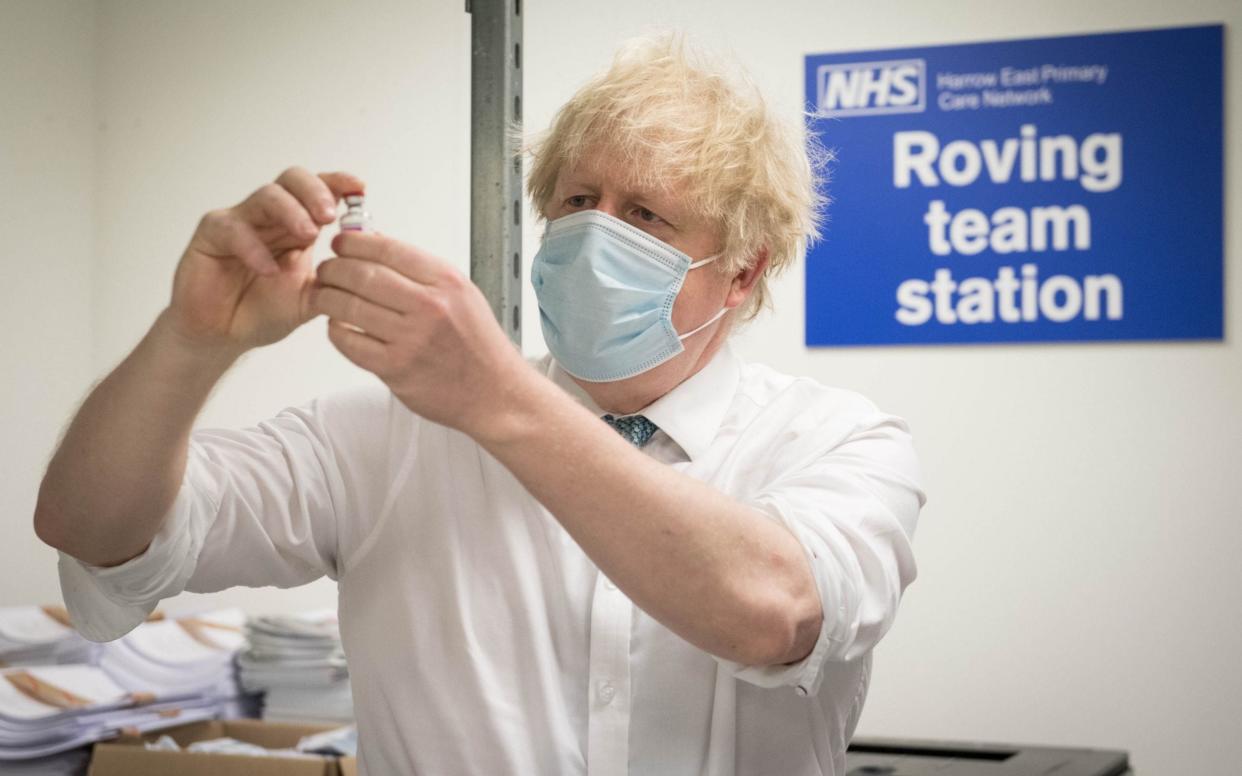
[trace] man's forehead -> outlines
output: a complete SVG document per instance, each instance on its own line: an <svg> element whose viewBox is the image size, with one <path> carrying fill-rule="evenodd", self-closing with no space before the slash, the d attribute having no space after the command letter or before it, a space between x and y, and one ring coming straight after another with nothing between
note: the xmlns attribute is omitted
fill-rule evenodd
<svg viewBox="0 0 1242 776"><path fill-rule="evenodd" d="M562 169L558 182L602 188L607 187L628 198L651 200L683 200L688 186L683 182L660 174L658 164L652 160L626 161L608 153L587 151L575 163Z"/></svg>

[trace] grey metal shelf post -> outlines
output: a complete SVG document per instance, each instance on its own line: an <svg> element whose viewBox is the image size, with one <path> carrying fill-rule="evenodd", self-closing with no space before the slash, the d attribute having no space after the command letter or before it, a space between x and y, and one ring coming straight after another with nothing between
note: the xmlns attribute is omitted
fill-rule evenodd
<svg viewBox="0 0 1242 776"><path fill-rule="evenodd" d="M521 345L521 267L522 175L521 160L508 133L509 123L522 121L522 41L521 0L466 0L466 12L471 14L472 39L471 222L471 279L486 295L501 325L515 343Z"/></svg>

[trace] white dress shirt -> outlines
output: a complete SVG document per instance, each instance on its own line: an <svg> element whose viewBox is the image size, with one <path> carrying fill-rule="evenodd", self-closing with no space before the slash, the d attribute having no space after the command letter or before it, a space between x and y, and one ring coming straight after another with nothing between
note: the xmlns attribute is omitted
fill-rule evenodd
<svg viewBox="0 0 1242 776"><path fill-rule="evenodd" d="M237 586L298 586L325 574L339 582L339 619L354 693L363 774L476 774L844 775L845 752L867 693L872 648L891 625L903 590L917 573L910 543L923 498L907 426L857 395L741 361L727 345L704 369L641 412L661 428L643 451L787 526L807 552L824 611L822 630L810 656L791 666L745 666L714 657L681 639L629 602L512 474L468 436L414 415L381 385L327 395L245 430L195 430L184 481L160 531L144 554L113 568L93 567L61 554L61 587L73 622L89 639L113 640L134 627L163 597ZM549 357L534 365L598 415L603 413Z"/></svg>

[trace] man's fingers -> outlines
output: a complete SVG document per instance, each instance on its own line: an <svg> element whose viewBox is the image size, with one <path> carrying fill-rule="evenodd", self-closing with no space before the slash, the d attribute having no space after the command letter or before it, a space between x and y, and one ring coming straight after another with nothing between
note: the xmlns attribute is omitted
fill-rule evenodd
<svg viewBox="0 0 1242 776"><path fill-rule="evenodd" d="M280 184L275 183L264 186L254 192L239 208L244 213L257 225L271 225L280 227L295 239L308 244L315 239L319 229L304 206L290 191Z"/></svg>
<svg viewBox="0 0 1242 776"><path fill-rule="evenodd" d="M338 197L321 176L316 175L301 167L291 167L279 175L275 182L291 193L300 203L318 225L327 225L336 219Z"/></svg>
<svg viewBox="0 0 1242 776"><path fill-rule="evenodd" d="M392 269L379 264L361 259L334 257L321 262L316 269L317 280L320 284L340 288L398 313L408 312L421 294L425 293L424 288Z"/></svg>
<svg viewBox="0 0 1242 776"><path fill-rule="evenodd" d="M334 204L346 194L356 192L365 192L366 184L362 179L349 173L337 171L333 172L320 173L318 177L331 191Z"/></svg>
<svg viewBox="0 0 1242 776"><path fill-rule="evenodd" d="M397 338L403 325L403 319L400 314L349 292L330 286L320 286L312 289L310 303L313 313L327 315L330 319L345 322L361 328L374 338L383 342L390 342Z"/></svg>
<svg viewBox="0 0 1242 776"><path fill-rule="evenodd" d="M387 365L388 358L383 343L365 333L354 331L343 322L329 318L328 327L328 336L333 345L349 360L358 366L382 377Z"/></svg>
<svg viewBox="0 0 1242 776"><path fill-rule="evenodd" d="M203 252L218 257L236 256L251 270L262 275L273 275L279 273L279 268L271 253L251 226L233 212L226 210L209 212L201 221L199 231L206 245Z"/></svg>
<svg viewBox="0 0 1242 776"><path fill-rule="evenodd" d="M333 238L331 245L338 256L359 258L379 263L418 283L426 285L438 285L459 275L455 269L433 255L381 234L348 231L340 233Z"/></svg>

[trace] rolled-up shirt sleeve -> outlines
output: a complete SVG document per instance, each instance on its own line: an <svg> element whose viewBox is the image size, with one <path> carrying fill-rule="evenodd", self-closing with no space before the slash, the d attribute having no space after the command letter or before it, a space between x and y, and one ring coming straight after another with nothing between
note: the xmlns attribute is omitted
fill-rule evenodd
<svg viewBox="0 0 1242 776"><path fill-rule="evenodd" d="M808 560L823 611L822 627L810 655L794 664L751 667L722 660L736 677L763 687L794 686L803 696L818 692L825 662L854 660L871 650L892 625L902 593L918 573L911 544L917 518L926 497L920 488L917 460L906 424L901 419L876 413L854 427L842 441L811 455L779 476L747 501L766 516L784 525L799 541Z"/></svg>
<svg viewBox="0 0 1242 776"><path fill-rule="evenodd" d="M85 637L99 642L119 638L144 620L161 600L184 591L212 592L235 586L294 587L326 575L337 578L340 551L340 517L369 509L369 486L378 468L389 395L386 389L367 387L321 397L302 407L288 409L250 429L197 429L190 437L185 474L175 499L152 542L142 554L116 567L96 567L61 552L58 566L62 592L72 623Z"/></svg>

